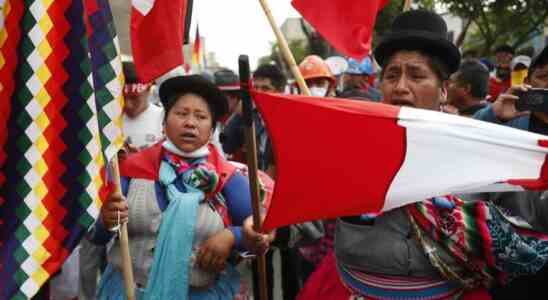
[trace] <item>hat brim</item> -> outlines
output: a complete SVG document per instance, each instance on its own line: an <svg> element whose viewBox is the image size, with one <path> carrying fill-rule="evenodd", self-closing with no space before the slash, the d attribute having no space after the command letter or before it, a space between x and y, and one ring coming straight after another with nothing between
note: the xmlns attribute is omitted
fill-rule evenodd
<svg viewBox="0 0 548 300"><path fill-rule="evenodd" d="M374 51L375 58L383 68L390 57L396 52L402 50L418 50L437 57L446 64L450 73L456 72L459 68L461 56L457 47L448 40L424 31L416 31L411 30L405 31L391 33L383 39L381 41Z"/></svg>
<svg viewBox="0 0 548 300"><path fill-rule="evenodd" d="M171 78L163 82L160 87L159 92L160 99L165 108L169 107L176 101L178 96L182 96L186 94L195 94L203 98L209 105L213 111L215 121L218 121L228 113L228 101L221 91L212 83L206 79L198 75L192 75L190 76L179 76Z"/></svg>

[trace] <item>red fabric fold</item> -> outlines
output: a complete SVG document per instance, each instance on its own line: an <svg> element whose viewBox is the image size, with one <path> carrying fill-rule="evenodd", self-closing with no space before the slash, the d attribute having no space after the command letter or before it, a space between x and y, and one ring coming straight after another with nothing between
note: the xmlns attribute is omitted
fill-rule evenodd
<svg viewBox="0 0 548 300"><path fill-rule="evenodd" d="M541 169L538 179L526 180L509 180L508 183L510 184L522 186L526 189L531 190L539 190L539 191L548 189L548 155L547 155ZM548 140L539 140L539 146L548 148Z"/></svg>
<svg viewBox="0 0 548 300"><path fill-rule="evenodd" d="M399 107L382 104L359 101L337 99L306 97L252 92L253 98L264 119L274 147L277 175L273 199L263 226L265 230L285 225L320 219L327 219L347 215L356 215L369 212L377 212L382 209L387 191L405 156L405 129L397 124L397 117L400 111Z"/></svg>
<svg viewBox="0 0 548 300"><path fill-rule="evenodd" d="M144 83L150 82L178 66L182 66L184 62L182 47L184 42L185 22L187 8L187 0L155 0L152 8L145 16L136 8L134 3L132 9L130 30L133 58L140 81Z"/></svg>
<svg viewBox="0 0 548 300"><path fill-rule="evenodd" d="M358 59L361 59L368 55L371 48L371 42L372 34L378 12L387 4L389 0L369 0L365 1L351 0L293 0L292 4L295 8L325 39L344 55Z"/></svg>

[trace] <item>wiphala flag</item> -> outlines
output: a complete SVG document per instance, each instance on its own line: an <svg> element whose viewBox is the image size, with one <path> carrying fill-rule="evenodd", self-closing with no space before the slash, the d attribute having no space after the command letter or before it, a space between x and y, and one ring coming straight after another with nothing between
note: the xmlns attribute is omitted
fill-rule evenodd
<svg viewBox="0 0 548 300"><path fill-rule="evenodd" d="M0 255L0 299L31 299L51 275L58 271L65 259L97 217L107 192L106 165L123 143L121 124L123 78L116 36L108 0L2 0L0 4Z"/></svg>

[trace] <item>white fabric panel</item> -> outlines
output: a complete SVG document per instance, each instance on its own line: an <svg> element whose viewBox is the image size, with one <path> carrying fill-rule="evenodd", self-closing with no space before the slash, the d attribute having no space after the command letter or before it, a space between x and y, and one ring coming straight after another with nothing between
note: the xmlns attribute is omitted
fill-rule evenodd
<svg viewBox="0 0 548 300"><path fill-rule="evenodd" d="M400 111L398 124L406 128L407 146L405 160L389 189L383 210L389 210L413 202L431 197L457 193L465 193L508 190L522 190L521 187L504 184L508 179L538 179L548 150L538 145L538 140L544 139L548 140L548 136L545 136L503 126L462 117L431 111L403 107Z"/></svg>
<svg viewBox="0 0 548 300"><path fill-rule="evenodd" d="M125 136L129 138L131 144L140 149L148 147L160 141L164 136L163 131L164 109L153 104L149 104L148 108L140 114L134 119L129 118L125 113L123 116L123 129Z"/></svg>
<svg viewBox="0 0 548 300"><path fill-rule="evenodd" d="M132 0L132 5L144 16L146 16L150 11L153 8L155 0Z"/></svg>
<svg viewBox="0 0 548 300"><path fill-rule="evenodd" d="M478 184L466 186L460 186L456 188L459 194L484 193L482 192L499 192L522 191L527 191L520 186L512 185L507 183L501 182L503 183L487 184Z"/></svg>

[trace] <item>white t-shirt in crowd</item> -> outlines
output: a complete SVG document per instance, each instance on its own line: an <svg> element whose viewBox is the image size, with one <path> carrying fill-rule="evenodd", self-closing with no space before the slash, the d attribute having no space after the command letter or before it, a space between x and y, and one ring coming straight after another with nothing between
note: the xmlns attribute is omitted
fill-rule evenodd
<svg viewBox="0 0 548 300"><path fill-rule="evenodd" d="M150 146L159 141L163 138L163 124L164 110L163 108L153 104L149 104L148 108L134 119L128 118L124 113L124 133L126 137L128 137L131 144L141 149Z"/></svg>

